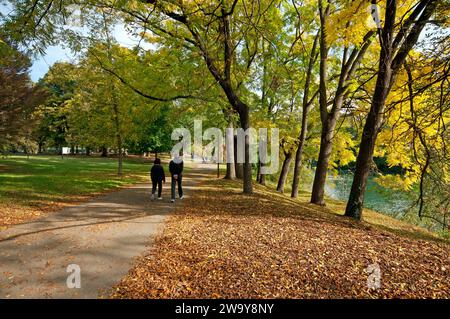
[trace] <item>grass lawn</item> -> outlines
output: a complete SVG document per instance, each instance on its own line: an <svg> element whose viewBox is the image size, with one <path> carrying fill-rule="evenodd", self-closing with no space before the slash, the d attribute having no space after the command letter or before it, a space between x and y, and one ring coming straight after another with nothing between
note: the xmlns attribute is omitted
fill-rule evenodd
<svg viewBox="0 0 450 319"><path fill-rule="evenodd" d="M151 159L135 158L128 158L124 160L123 173L122 179L117 176L117 159L112 158L80 157L67 157L63 159L59 156L33 156L28 159L23 156L12 156L5 159L0 159L0 228L24 221L41 215L45 212L57 209L68 203L85 199L90 196L136 182L148 180L148 173L151 166Z"/></svg>

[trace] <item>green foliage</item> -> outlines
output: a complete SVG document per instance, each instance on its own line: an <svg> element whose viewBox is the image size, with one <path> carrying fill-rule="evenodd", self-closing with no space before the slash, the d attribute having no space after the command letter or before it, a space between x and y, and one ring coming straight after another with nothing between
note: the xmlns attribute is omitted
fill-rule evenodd
<svg viewBox="0 0 450 319"><path fill-rule="evenodd" d="M68 114L66 107L67 103L73 98L76 86L76 75L77 69L74 65L67 63L55 63L49 70L46 75L41 81L41 85L45 87L49 95L46 100L36 111L34 115L39 119L39 124L35 127L33 135L36 141L40 146L40 148L49 147L54 147L61 151L62 146L66 146L69 141L68 136L69 126L67 118Z"/></svg>
<svg viewBox="0 0 450 319"><path fill-rule="evenodd" d="M32 83L28 74L30 64L30 60L28 56L18 50L13 44L3 41L0 44L0 152L6 152L11 149L21 148L27 153L32 149L31 140L31 128L36 121L32 114L35 109L44 98L44 93L39 86Z"/></svg>
<svg viewBox="0 0 450 319"><path fill-rule="evenodd" d="M318 1L184 1L114 1L10 0L14 12L2 19L2 29L6 36L0 44L0 61L2 65L16 60L18 68L25 73L30 62L26 56L18 54L4 43L20 43L38 53L59 40L78 53L79 61L73 65L65 63L54 64L42 82L51 95L32 116L40 123L31 134L16 134L20 139L32 137L38 146L55 147L74 145L95 148L106 147L116 149L122 146L131 153L168 151L171 146L170 133L174 127L182 126L192 129L194 119L202 119L204 127L237 127L248 112L252 128L279 127L282 151L294 151L298 145L305 102L311 102L303 162L313 167L317 159L322 127L327 127L317 103L319 64L317 58L313 59L309 97L305 100L306 75L312 58L312 49L320 29ZM449 120L448 109L448 35L435 31L427 39L433 48L422 45L411 54L413 85L410 91L406 72L400 72L393 86L375 154L386 162L383 171L396 171L397 175L379 176L378 180L383 186L415 190L420 182L429 191L422 191L421 199L429 199L433 211L449 203L447 194L449 175L446 135ZM342 167L352 167L363 127L374 92L379 49L376 34L368 21L367 0L321 2L331 6L324 25L327 60L325 74L326 89L322 112L336 118L336 128L331 128L333 145L329 168L335 172ZM120 46L111 35L116 24L122 24L145 44L130 49ZM396 30L407 20L417 2L408 0L398 6ZM435 19L439 27L447 26L448 7L439 3ZM413 94L414 110L408 108ZM30 85L27 78L21 86Z"/></svg>
<svg viewBox="0 0 450 319"><path fill-rule="evenodd" d="M135 132L126 140L125 145L129 152L134 153L141 153L152 152L156 153L167 152L171 150L173 143L171 139L171 133L174 127L172 122L170 120L170 108L167 106L161 108L160 112L156 116L149 113L147 117L145 112L151 113L151 110L145 109L138 113L134 113L136 116L132 119L133 123L132 125L136 128Z"/></svg>

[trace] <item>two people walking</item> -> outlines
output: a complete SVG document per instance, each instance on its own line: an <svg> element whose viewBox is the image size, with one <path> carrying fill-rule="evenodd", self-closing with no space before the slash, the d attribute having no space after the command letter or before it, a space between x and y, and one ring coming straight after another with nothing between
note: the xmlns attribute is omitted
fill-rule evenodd
<svg viewBox="0 0 450 319"><path fill-rule="evenodd" d="M175 194L176 186L178 186L178 194L180 199L183 199L182 178L183 168L183 160L178 156L176 154L169 164L169 169L171 176L171 203L175 202ZM159 158L156 158L150 172L152 184L152 196L151 194L152 201L155 197L156 190L158 187L158 200L162 200L162 183L166 181L164 169Z"/></svg>

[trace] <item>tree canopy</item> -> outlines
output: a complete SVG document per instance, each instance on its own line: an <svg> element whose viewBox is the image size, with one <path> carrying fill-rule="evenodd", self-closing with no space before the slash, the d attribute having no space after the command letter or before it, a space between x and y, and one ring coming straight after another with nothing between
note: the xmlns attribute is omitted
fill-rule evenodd
<svg viewBox="0 0 450 319"><path fill-rule="evenodd" d="M288 179L292 183L291 196L297 197L304 170L313 170L311 203L325 205L325 187L329 174L345 168L355 174L345 215L360 220L367 181L372 174L381 186L414 192L417 196L415 211L445 225L450 203L448 143L449 109L449 3L435 0L393 0L368 2L364 0L297 0L145 1L75 0L9 1L12 12L2 15L2 27L0 88L2 117L0 145L28 136L39 148L68 146L92 149L112 149L118 155L120 175L122 155L127 152L141 153L169 151L172 145L170 134L177 125L192 128L194 119L202 119L210 126L222 128L280 128L280 157L283 162L279 172L277 190L283 192ZM54 64L38 84L31 83L27 74L30 64L29 55L45 52L46 47L60 42L77 54L77 62ZM227 165L227 176L243 178L243 193L252 193L253 175L260 184L274 178L260 173L261 164L250 164L250 142L247 137L244 167ZM134 47L124 47L114 37L114 27L122 25L137 41ZM4 123L33 123L32 130L15 131L20 125L8 126ZM397 171L377 167L378 159ZM41 88L48 93L44 102L40 100Z"/></svg>

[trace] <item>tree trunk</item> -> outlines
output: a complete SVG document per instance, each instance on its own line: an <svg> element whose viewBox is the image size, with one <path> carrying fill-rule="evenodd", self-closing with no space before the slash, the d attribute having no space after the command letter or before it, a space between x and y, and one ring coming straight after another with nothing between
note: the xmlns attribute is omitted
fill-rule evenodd
<svg viewBox="0 0 450 319"><path fill-rule="evenodd" d="M298 147L296 153L294 167L294 174L292 183L291 196L293 199L298 197L299 182L299 178L304 145L306 140L306 136L308 129L308 123L307 121L309 113L310 107L314 98L314 96L310 101L309 98L310 85L312 78L312 73L314 65L317 59L317 46L320 33L315 36L313 46L311 50L307 73L305 82L303 99L302 104L302 110L303 108L302 116L301 131L299 137L299 142Z"/></svg>
<svg viewBox="0 0 450 319"><path fill-rule="evenodd" d="M113 79L111 77L109 85L110 85L111 100L113 112L113 118L115 129L116 140L118 151L118 169L117 174L120 178L122 176L123 158L123 143L120 126L120 120L119 107L116 89L115 84ZM106 53L108 58L109 62L113 64L114 60L111 53L111 40L109 32L108 23L104 13L103 12L103 17L104 29L106 36L106 41L108 49Z"/></svg>
<svg viewBox="0 0 450 319"><path fill-rule="evenodd" d="M91 148L90 147L86 147L86 156L91 156Z"/></svg>
<svg viewBox="0 0 450 319"><path fill-rule="evenodd" d="M228 135L226 135L226 140L227 138L226 144L227 146L233 143L233 148L232 150L228 150L227 148L226 152L228 152L233 151L233 155L234 163L229 163L228 158L228 156L231 156L231 154L227 154L226 173L224 179L228 179L233 180L236 178L236 171L235 167L236 159L236 153L234 141L229 141L228 139ZM233 123L230 116L228 116L228 128L233 128Z"/></svg>
<svg viewBox="0 0 450 319"><path fill-rule="evenodd" d="M365 190L367 185L367 181L370 171L370 164L373 157L374 149L379 127L381 122L381 113L384 108L386 97L376 90L373 98L374 100L363 131L360 148L358 154L354 176L346 208L345 215L358 220L361 220L363 207Z"/></svg>
<svg viewBox="0 0 450 319"><path fill-rule="evenodd" d="M181 21L187 26L194 38L195 44L202 52L203 58L211 74L222 88L228 100L234 111L238 113L240 122L242 129L247 130L250 125L249 110L248 105L244 103L238 95L239 89L233 86L232 75L232 69L234 49L235 45L232 38L230 30L230 15L227 11L224 1L221 6L220 26L218 30L223 42L224 53L223 60L223 67L217 67L215 60L210 54L209 51L199 39L199 36L188 25L187 20ZM246 134L245 139L245 158L243 166L243 193L248 194L252 194L252 166L250 162L250 157L249 138ZM238 165L236 165L236 175L238 176Z"/></svg>
<svg viewBox="0 0 450 319"><path fill-rule="evenodd" d="M266 185L266 174L261 174L261 169L264 165L264 164L260 162L259 165L259 183L262 185Z"/></svg>
<svg viewBox="0 0 450 319"><path fill-rule="evenodd" d="M309 111L309 105L304 103L302 118L302 125L300 134L299 139L299 144L296 153L294 165L294 174L292 183L291 196L293 198L298 198L299 182L299 178L302 158L304 146L306 139L307 129L308 131L307 123L307 119ZM306 90L305 92L304 101L307 101L308 95ZM309 84L308 87L309 90Z"/></svg>
<svg viewBox="0 0 450 319"><path fill-rule="evenodd" d="M256 181L259 183L260 182L261 174L260 175L261 167L261 163L262 162L258 161L257 168L256 177Z"/></svg>
<svg viewBox="0 0 450 319"><path fill-rule="evenodd" d="M241 179L243 179L243 164L241 163L237 163L237 137L235 134L234 139L234 158L235 174L236 178Z"/></svg>
<svg viewBox="0 0 450 319"><path fill-rule="evenodd" d="M119 177L121 177L123 173L123 152L122 137L120 131L120 127L119 114L118 107L115 96L115 94L113 91L113 101L114 119L116 134L116 138L118 150L118 169L117 173ZM113 88L114 90L114 85Z"/></svg>
<svg viewBox="0 0 450 319"><path fill-rule="evenodd" d="M291 195L292 198L297 198L298 196L299 185L299 181L301 165L303 150L305 139L301 137L299 143L296 153L294 165L294 172L292 184ZM303 131L303 126L302 129Z"/></svg>
<svg viewBox="0 0 450 319"><path fill-rule="evenodd" d="M241 163L235 163L235 168L236 178L239 179L243 179L244 173L244 165Z"/></svg>
<svg viewBox="0 0 450 319"><path fill-rule="evenodd" d="M122 142L120 137L120 140L118 142L119 147L118 160L118 175L120 178L123 174L123 155Z"/></svg>
<svg viewBox="0 0 450 319"><path fill-rule="evenodd" d="M252 179L252 163L251 163L247 161L243 165L243 193L246 194L250 194L253 192ZM248 151L248 147L246 144L246 155L247 157L249 153Z"/></svg>
<svg viewBox="0 0 450 319"><path fill-rule="evenodd" d="M334 127L330 127L330 117L327 108L327 68L328 48L326 40L326 22L329 12L329 4L324 11L323 5L321 0L319 0L320 25L320 44L319 48L320 59L319 74L320 78L319 89L319 98L320 114L322 126L321 140L319 154L313 185L311 197L311 202L320 205L324 205L324 188L326 179L328 164L332 148L331 139L331 135Z"/></svg>
<svg viewBox="0 0 450 319"><path fill-rule="evenodd" d="M379 126L381 121L381 113L377 113L384 108L385 97L379 94L376 89L374 96L374 100L378 100L373 102L372 107L365 124L361 141L361 143L357 159L355 171L350 193L346 208L345 216L348 216L359 220L361 219L364 199L364 195L367 183L368 176L370 172L370 164L373 157L374 148Z"/></svg>
<svg viewBox="0 0 450 319"><path fill-rule="evenodd" d="M282 167L278 181L276 190L281 193L285 193L284 192L285 185L289 171L290 165L292 161L293 156L293 152L294 151L290 150L286 153L285 151L285 157L283 162Z"/></svg>
<svg viewBox="0 0 450 319"><path fill-rule="evenodd" d="M250 194L253 192L252 179L252 163L250 163L250 137L245 133L245 159L243 167L243 194ZM241 127L246 131L249 127L249 112L247 107L240 115Z"/></svg>
<svg viewBox="0 0 450 319"><path fill-rule="evenodd" d="M373 155L376 139L381 122L387 96L389 92L392 75L391 64L392 66L393 50L392 46L395 15L395 0L390 0L391 4L391 10L386 11L386 20L380 41L381 43L379 66L376 85L370 109L362 134L361 142L357 158L354 176L346 208L345 215L353 218L359 220L361 219L364 200L364 195L370 170L370 165Z"/></svg>
<svg viewBox="0 0 450 319"><path fill-rule="evenodd" d="M233 180L236 179L236 172L234 163L227 163L226 166L226 174L224 178L225 179Z"/></svg>
<svg viewBox="0 0 450 319"><path fill-rule="evenodd" d="M322 130L320 147L313 185L311 197L311 203L319 205L325 205L324 198L326 178L327 176L328 168L333 146L332 141L334 131L336 123L336 116L328 116L327 124L323 126Z"/></svg>
<svg viewBox="0 0 450 319"><path fill-rule="evenodd" d="M101 150L101 157L108 157L108 149L106 147L102 147Z"/></svg>

